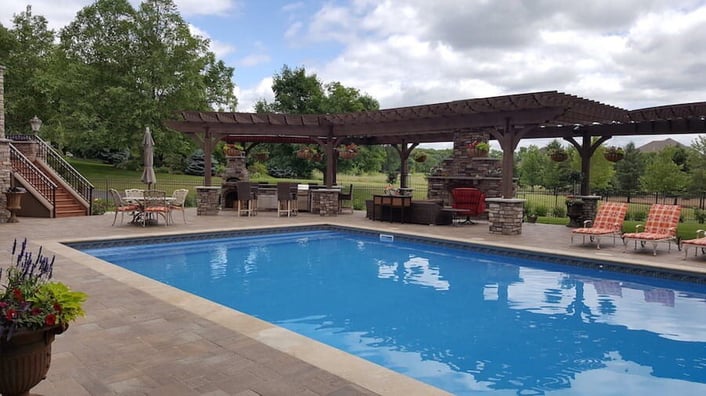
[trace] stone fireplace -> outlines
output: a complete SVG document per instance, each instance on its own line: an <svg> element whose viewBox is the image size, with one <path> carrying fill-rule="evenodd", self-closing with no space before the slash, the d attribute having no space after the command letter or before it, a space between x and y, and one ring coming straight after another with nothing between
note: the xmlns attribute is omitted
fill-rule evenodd
<svg viewBox="0 0 706 396"><path fill-rule="evenodd" d="M477 141L487 142L489 137L488 132L480 131L458 132L455 137L452 156L443 161L435 171L427 177L428 183L427 199L443 200L444 205L450 205L452 200L450 191L457 187L471 187L476 188L484 192L487 198L500 198L502 182L502 158L472 157L467 152L467 144Z"/></svg>
<svg viewBox="0 0 706 396"><path fill-rule="evenodd" d="M223 181L221 187L221 195L220 200L222 209L232 209L237 200L237 182L242 181L249 181L249 175L247 170L245 156L242 154L237 156L226 156L227 163L222 177Z"/></svg>

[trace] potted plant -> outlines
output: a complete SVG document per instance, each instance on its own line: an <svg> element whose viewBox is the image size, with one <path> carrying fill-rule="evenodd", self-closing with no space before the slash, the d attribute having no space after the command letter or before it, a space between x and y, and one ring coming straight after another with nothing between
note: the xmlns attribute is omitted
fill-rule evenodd
<svg viewBox="0 0 706 396"><path fill-rule="evenodd" d="M356 157L359 152L359 148L355 143L351 143L337 149L339 156L340 157L344 159L352 159Z"/></svg>
<svg viewBox="0 0 706 396"><path fill-rule="evenodd" d="M6 208L10 213L10 217L7 222L10 223L17 223L18 221L15 213L21 209L21 202L22 196L26 193L26 189L22 187L13 186L8 188L5 192L6 198Z"/></svg>
<svg viewBox="0 0 706 396"><path fill-rule="evenodd" d="M50 365L51 355L51 345L55 335L63 333L72 321L85 314L82 306L87 297L85 293L73 291L63 283L52 281L54 258L43 256L41 247L35 256L28 251L26 238L19 248L15 239L12 248L13 259L9 266L0 272L0 279L4 284L4 288L0 288L0 393L4 395L25 394L45 377Z"/></svg>
<svg viewBox="0 0 706 396"><path fill-rule="evenodd" d="M567 216L569 217L570 221L568 225L570 227L580 227L582 223L583 219L583 212L584 202L582 199L572 196L567 196L565 203L567 208Z"/></svg>
<svg viewBox="0 0 706 396"><path fill-rule="evenodd" d="M550 157L553 161L558 162L562 162L568 159L568 154L564 148L560 147L555 147L551 149L550 148L549 155Z"/></svg>
<svg viewBox="0 0 706 396"><path fill-rule="evenodd" d="M226 144L224 147L224 152L226 156L241 156L243 152L243 147L240 145L236 143L237 144Z"/></svg>
<svg viewBox="0 0 706 396"><path fill-rule="evenodd" d="M467 151L469 156L474 157L484 157L488 154L490 147L487 142L477 140L472 142L467 145Z"/></svg>
<svg viewBox="0 0 706 396"><path fill-rule="evenodd" d="M605 159L611 162L616 162L624 158L624 152L623 148L615 146L608 146L610 147L606 147L603 154Z"/></svg>

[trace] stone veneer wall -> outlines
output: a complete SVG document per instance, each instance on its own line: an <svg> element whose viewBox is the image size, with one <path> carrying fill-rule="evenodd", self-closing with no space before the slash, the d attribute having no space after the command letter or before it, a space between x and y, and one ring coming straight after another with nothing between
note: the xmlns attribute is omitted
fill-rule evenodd
<svg viewBox="0 0 706 396"><path fill-rule="evenodd" d="M221 188L216 186L196 186L197 200L197 216L211 216L219 214L220 204L220 194Z"/></svg>
<svg viewBox="0 0 706 396"><path fill-rule="evenodd" d="M4 74L5 68L0 65L0 191L5 192L11 185L10 179L11 175L10 150L9 142L6 138L5 131L4 95ZM6 209L7 205L7 198L3 192L0 196L0 223L6 223L10 216L10 212Z"/></svg>
<svg viewBox="0 0 706 396"><path fill-rule="evenodd" d="M486 201L488 210L489 226L489 231L491 234L514 235L519 235L522 231L522 226L524 203L525 199L501 199L493 198Z"/></svg>
<svg viewBox="0 0 706 396"><path fill-rule="evenodd" d="M455 136L452 156L444 161L431 175L427 177L428 183L427 199L438 199L443 200L444 204L451 204L450 190L457 187L474 187L484 192L487 198L501 197L502 175L502 159L486 157L470 157L467 151L468 144L477 141L488 142L489 136L487 132L481 131L470 131L466 132L460 132Z"/></svg>

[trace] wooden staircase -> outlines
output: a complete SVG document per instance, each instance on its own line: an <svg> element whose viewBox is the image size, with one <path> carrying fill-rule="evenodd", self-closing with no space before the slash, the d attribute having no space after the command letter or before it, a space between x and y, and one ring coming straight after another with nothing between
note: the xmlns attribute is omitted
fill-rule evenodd
<svg viewBox="0 0 706 396"><path fill-rule="evenodd" d="M55 206L55 218L63 217L86 216L87 214L87 209L65 188L61 184L57 183Z"/></svg>
<svg viewBox="0 0 706 396"><path fill-rule="evenodd" d="M30 205L29 212L25 215L39 217L69 217L90 215L93 191L93 186L45 142L35 135L23 136L9 137L12 142L10 146L10 160L16 185L24 185L35 199L35 205ZM43 212L41 208L46 208L49 212ZM21 150L15 146L21 146Z"/></svg>

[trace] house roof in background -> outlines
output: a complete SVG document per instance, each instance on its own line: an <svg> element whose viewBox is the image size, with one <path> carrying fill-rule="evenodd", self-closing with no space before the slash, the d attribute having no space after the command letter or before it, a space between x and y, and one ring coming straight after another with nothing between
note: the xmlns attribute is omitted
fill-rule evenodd
<svg viewBox="0 0 706 396"><path fill-rule="evenodd" d="M658 152L668 147L687 147L679 142L670 138L665 139L657 141L652 141L637 148L638 151L645 153Z"/></svg>

